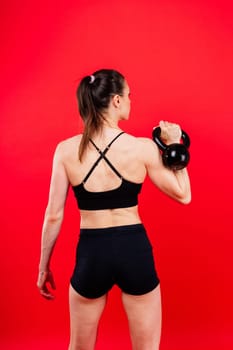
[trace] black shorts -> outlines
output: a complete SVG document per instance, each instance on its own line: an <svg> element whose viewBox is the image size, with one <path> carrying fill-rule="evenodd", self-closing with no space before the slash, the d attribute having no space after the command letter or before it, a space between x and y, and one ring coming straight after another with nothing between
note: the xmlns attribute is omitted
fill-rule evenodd
<svg viewBox="0 0 233 350"><path fill-rule="evenodd" d="M155 268L151 244L147 236L144 226L140 224L129 225L98 229L81 229L76 254L76 263L73 274L71 278L71 285L79 294L87 298L97 298L107 293L115 284L124 292L133 295L141 295L150 292L160 283Z"/></svg>

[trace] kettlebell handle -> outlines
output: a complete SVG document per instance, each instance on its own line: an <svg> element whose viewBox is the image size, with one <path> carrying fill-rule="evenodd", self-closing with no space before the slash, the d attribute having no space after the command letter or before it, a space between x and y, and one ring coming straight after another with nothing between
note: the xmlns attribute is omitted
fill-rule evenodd
<svg viewBox="0 0 233 350"><path fill-rule="evenodd" d="M159 127L154 127L152 133L153 139L159 147L163 151L167 149L170 145L166 145L161 139L160 137L161 133L161 128ZM189 148L190 144L190 139L187 133L183 130L181 130L181 139L183 143L186 148Z"/></svg>

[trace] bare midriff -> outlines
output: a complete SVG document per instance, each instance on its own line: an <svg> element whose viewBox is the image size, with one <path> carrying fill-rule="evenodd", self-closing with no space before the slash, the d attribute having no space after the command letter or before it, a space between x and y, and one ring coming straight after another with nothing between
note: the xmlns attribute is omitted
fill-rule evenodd
<svg viewBox="0 0 233 350"><path fill-rule="evenodd" d="M95 211L85 210L80 210L81 219L80 222L80 228L101 228L118 226L131 225L141 223L141 220L138 211L138 206L128 208L108 209Z"/></svg>

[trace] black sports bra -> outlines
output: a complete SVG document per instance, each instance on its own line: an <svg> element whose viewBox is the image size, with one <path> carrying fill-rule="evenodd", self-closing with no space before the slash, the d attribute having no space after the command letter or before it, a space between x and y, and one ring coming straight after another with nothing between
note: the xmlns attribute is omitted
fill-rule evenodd
<svg viewBox="0 0 233 350"><path fill-rule="evenodd" d="M125 208L135 206L138 204L138 195L141 191L142 183L135 183L124 179L121 175L108 159L105 155L114 141L121 135L125 132L120 132L108 145L102 152L91 139L90 141L96 149L100 155L99 157L93 165L88 173L80 184L72 187L76 198L79 209L88 210L99 210L108 209ZM106 161L106 162L121 180L120 186L114 189L106 191L100 192L92 192L85 189L84 185L87 180L102 158Z"/></svg>

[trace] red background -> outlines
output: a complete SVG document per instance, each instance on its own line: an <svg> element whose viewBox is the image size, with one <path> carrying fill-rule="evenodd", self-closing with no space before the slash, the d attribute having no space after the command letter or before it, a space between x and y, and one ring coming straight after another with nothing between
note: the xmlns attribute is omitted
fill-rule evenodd
<svg viewBox="0 0 233 350"><path fill-rule="evenodd" d="M53 152L58 142L80 131L75 92L80 78L100 68L116 68L125 75L131 88L132 100L131 119L122 126L125 130L138 136L151 136L152 127L161 119L178 122L191 136L191 161L189 169L192 184L193 200L189 206L183 206L166 197L147 181L142 191L140 210L153 245L162 288L163 302L163 330L161 350L221 350L233 348L233 338L232 225L232 127L233 105L232 98L233 76L233 7L230 1L187 0L159 1L108 0L44 1L9 0L1 3L1 85L0 89L1 147L1 255L0 348L5 349L66 349L69 335L69 323L67 290L73 265L79 225L79 214L71 191L68 199L64 222L54 255L52 264L57 284L56 301L50 302L41 299L36 287L42 221L47 200ZM120 301L120 292L115 286L110 295L109 302L102 319L97 350L130 349L127 321Z"/></svg>

